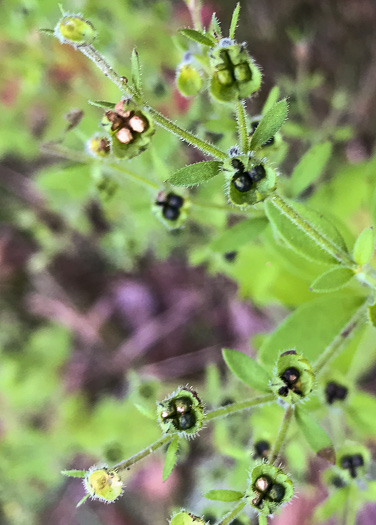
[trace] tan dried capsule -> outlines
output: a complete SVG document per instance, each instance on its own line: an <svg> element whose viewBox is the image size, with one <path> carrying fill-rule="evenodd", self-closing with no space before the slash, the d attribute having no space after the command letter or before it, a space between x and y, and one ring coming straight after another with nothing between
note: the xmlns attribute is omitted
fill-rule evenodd
<svg viewBox="0 0 376 525"><path fill-rule="evenodd" d="M125 100L120 100L117 104L116 102L115 109L114 107L116 113L124 118L128 118L131 114L131 111L129 110L125 111L124 108L124 106L126 102Z"/></svg>
<svg viewBox="0 0 376 525"><path fill-rule="evenodd" d="M128 128L121 128L116 134L117 139L123 144L128 144L133 140L133 136L131 132Z"/></svg>
<svg viewBox="0 0 376 525"><path fill-rule="evenodd" d="M141 133L145 130L146 126L146 122L140 117L138 116L134 116L129 120L128 124L130 128L136 132Z"/></svg>

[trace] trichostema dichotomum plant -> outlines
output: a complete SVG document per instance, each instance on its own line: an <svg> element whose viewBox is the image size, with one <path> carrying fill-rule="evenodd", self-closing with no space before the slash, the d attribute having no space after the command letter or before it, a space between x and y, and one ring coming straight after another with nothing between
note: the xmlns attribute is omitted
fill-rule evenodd
<svg viewBox="0 0 376 525"><path fill-rule="evenodd" d="M196 135L169 119L148 103L148 86L142 86L139 55L135 49L131 55L130 79L119 75L93 45L96 35L95 26L81 15L64 13L54 30L46 31L86 55L120 90L115 101L98 101L91 103L104 111L99 119L102 132L87 139L86 151L107 174L121 173L141 186L140 192L150 191L150 211L170 230L181 228L199 210L203 211L200 221L205 222L205 209L244 217L208 243L207 261L212 262L218 254L236 254L232 259L234 280L253 273L258 266L275 271L277 257L290 264L306 285L301 305L270 335L264 337L255 360L243 352L227 349L223 351L224 360L239 383L234 402L204 410L206 399L190 388L183 386L160 402L151 416L161 432L159 439L138 453L113 466L96 466L86 471L64 471L65 475L83 478L87 496L109 502L114 501L123 493L125 473L137 462L165 447L163 481L169 477L187 440L195 438L213 422L216 427L225 416L236 415L241 418L242 447L222 447L237 459L246 457L249 476L236 490L209 488L204 495L207 500L234 503L226 514L219 511L217 525L228 525L244 513L253 511L262 525L294 497L294 471L290 476L290 464L295 460L290 448L306 455L307 448L331 465L337 485L333 482L330 487L343 492L356 510L374 494L370 454L363 444L351 445L341 442L325 420L325 415L335 410L354 424L348 426L358 441L369 437L373 429L362 406L374 406L374 398L356 395L356 383L362 370L348 373L357 354L348 355L352 337L358 334L358 329L376 325L375 300L376 274L371 264L374 246L373 229L368 227L355 239L336 218L305 205L304 196L322 173L331 153L329 142L314 143L299 162L290 177L285 177L275 158L284 144L281 130L287 118L288 106L286 99L279 100L279 90L272 90L263 108L250 116L245 103L261 88L261 71L243 43L236 41L235 34L240 8L236 5L228 34L224 35L215 15L205 32L200 24L180 30L180 37L186 39L180 63L176 64L175 86L184 97L206 97L221 117L225 111L237 133L237 145L233 132L223 148L206 140L203 133ZM170 171L157 184L147 173L139 174L120 164L152 150L158 125L212 158L176 168L157 160L158 167L167 165ZM243 411L254 407L276 408L271 430L256 433ZM171 516L170 525L193 525L206 522L203 514L193 508L193 512L182 510ZM200 200L200 187L216 177L221 183L220 203ZM250 241L261 259L247 264L236 256ZM290 273L276 272L279 276L269 281L288 296ZM89 160L55 144L55 150L67 158ZM328 294L328 299L309 300L310 294ZM269 252L260 255L258 243L267 246ZM343 363L338 360L344 353L346 357Z"/></svg>

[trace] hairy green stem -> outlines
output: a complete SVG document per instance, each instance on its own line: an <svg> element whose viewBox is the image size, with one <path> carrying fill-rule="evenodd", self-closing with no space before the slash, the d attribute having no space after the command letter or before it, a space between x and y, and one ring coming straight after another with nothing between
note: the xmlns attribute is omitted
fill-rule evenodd
<svg viewBox="0 0 376 525"><path fill-rule="evenodd" d="M261 514L259 514L259 525L267 525L267 517Z"/></svg>
<svg viewBox="0 0 376 525"><path fill-rule="evenodd" d="M345 327L326 348L314 365L314 369L316 376L317 376L323 372L328 364L339 354L348 339L362 323L365 319L367 309L369 305L367 301L357 310Z"/></svg>
<svg viewBox="0 0 376 525"><path fill-rule="evenodd" d="M216 525L227 525L231 523L238 515L243 509L246 505L246 501L242 500L234 507L234 508L219 521Z"/></svg>
<svg viewBox="0 0 376 525"><path fill-rule="evenodd" d="M284 443L289 426L291 420L294 412L294 407L291 405L289 405L285 412L277 437L270 455L269 462L274 464L280 453Z"/></svg>
<svg viewBox="0 0 376 525"><path fill-rule="evenodd" d="M126 471L129 467L150 455L164 445L168 443L172 439L173 435L164 435L152 444L141 451L121 462L115 465L112 469L119 473Z"/></svg>
<svg viewBox="0 0 376 525"><path fill-rule="evenodd" d="M120 90L126 96L131 96L137 104L141 106L152 115L156 123L168 131L176 135L182 140L200 149L205 153L213 157L223 161L227 159L227 154L209 143L197 137L192 133L182 128L173 122L143 101L135 90L127 84L123 77L120 77L116 71L112 68L98 50L91 45L78 47L78 49L94 63Z"/></svg>
<svg viewBox="0 0 376 525"><path fill-rule="evenodd" d="M308 220L302 216L283 199L283 197L276 192L275 192L269 197L273 204L299 228L305 232L313 241L325 251L332 256L339 262L346 267L353 269L354 271L358 269L358 267L349 254L348 254L319 232L314 226L310 224Z"/></svg>
<svg viewBox="0 0 376 525"><path fill-rule="evenodd" d="M248 130L247 123L247 116L245 106L245 101L239 100L236 104L236 116L238 129L238 133L241 151L245 154L248 152L249 148Z"/></svg>
<svg viewBox="0 0 376 525"><path fill-rule="evenodd" d="M211 411L207 412L205 420L210 421L217 418L225 416L229 414L251 408L255 406L259 406L276 400L274 394L269 394L261 397L256 397L242 402L234 403L219 408Z"/></svg>

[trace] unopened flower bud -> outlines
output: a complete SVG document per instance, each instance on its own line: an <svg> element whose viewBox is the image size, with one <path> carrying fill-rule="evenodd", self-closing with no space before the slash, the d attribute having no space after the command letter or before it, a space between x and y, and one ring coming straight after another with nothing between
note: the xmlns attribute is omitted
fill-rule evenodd
<svg viewBox="0 0 376 525"><path fill-rule="evenodd" d="M349 481L352 479L363 477L370 461L370 452L364 446L355 444L353 445L346 445L342 447L337 451L336 460L336 464L339 468L344 479Z"/></svg>
<svg viewBox="0 0 376 525"><path fill-rule="evenodd" d="M189 97L196 96L203 87L203 80L199 72L190 64L185 64L178 70L176 79L177 87L180 93L185 97Z"/></svg>
<svg viewBox="0 0 376 525"><path fill-rule="evenodd" d="M92 499L98 499L105 502L110 502L114 501L122 494L124 485L118 473L113 469L109 469L106 467L98 468L94 466L86 474L84 481L84 487Z"/></svg>
<svg viewBox="0 0 376 525"><path fill-rule="evenodd" d="M91 22L83 18L79 15L66 15L60 20L55 28L55 36L63 43L67 43L78 46L90 45L95 39L97 34Z"/></svg>

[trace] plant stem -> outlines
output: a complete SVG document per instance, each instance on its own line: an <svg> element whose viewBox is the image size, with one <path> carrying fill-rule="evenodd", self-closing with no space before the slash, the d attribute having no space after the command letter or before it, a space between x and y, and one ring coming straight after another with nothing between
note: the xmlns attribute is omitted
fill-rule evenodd
<svg viewBox="0 0 376 525"><path fill-rule="evenodd" d="M366 311L369 305L367 300L355 313L345 327L326 348L314 365L314 371L317 376L323 372L325 368L340 352L344 344L348 339L361 324L365 318Z"/></svg>
<svg viewBox="0 0 376 525"><path fill-rule="evenodd" d="M236 116L238 128L238 132L240 145L242 153L246 154L248 152L249 148L248 130L247 123L247 116L245 106L245 101L239 100L236 104Z"/></svg>
<svg viewBox="0 0 376 525"><path fill-rule="evenodd" d="M261 397L256 397L242 402L234 403L219 408L211 411L207 412L206 417L206 421L210 421L217 418L225 416L232 413L237 412L274 401L276 400L274 394L269 394Z"/></svg>
<svg viewBox="0 0 376 525"><path fill-rule="evenodd" d="M216 525L227 525L231 523L243 509L246 505L246 501L242 500L232 509L234 510L231 511L222 518Z"/></svg>
<svg viewBox="0 0 376 525"><path fill-rule="evenodd" d="M168 131L178 136L182 140L194 146L213 157L223 161L227 159L228 155L224 152L213 145L199 138L192 133L182 128L175 123L147 104L143 104L143 106L153 117L156 122L162 127Z"/></svg>
<svg viewBox="0 0 376 525"><path fill-rule="evenodd" d="M132 171L119 165L115 163L111 163L109 164L103 164L103 169L110 168L110 170L114 170L126 175L134 181L151 190L156 191L160 188L157 184Z"/></svg>
<svg viewBox="0 0 376 525"><path fill-rule="evenodd" d="M346 267L353 269L354 271L359 268L348 254L323 235L292 207L275 191L269 198L273 203L288 219L307 234L315 243L332 256L339 262Z"/></svg>
<svg viewBox="0 0 376 525"><path fill-rule="evenodd" d="M285 412L277 437L270 455L269 462L274 464L280 453L284 443L289 426L292 416L294 412L294 408L293 405L289 405Z"/></svg>
<svg viewBox="0 0 376 525"><path fill-rule="evenodd" d="M173 437L173 435L164 435L156 441L146 448L127 459L115 465L112 469L120 474L122 472L126 470L131 466L136 463L148 456L164 445L168 443Z"/></svg>
<svg viewBox="0 0 376 525"><path fill-rule="evenodd" d="M267 525L267 517L261 514L259 514L259 525Z"/></svg>
<svg viewBox="0 0 376 525"><path fill-rule="evenodd" d="M227 159L227 154L209 143L197 137L192 133L182 128L173 122L143 101L133 88L124 81L124 77L120 77L116 71L112 68L98 50L91 45L78 47L78 49L94 63L120 90L126 96L130 96L141 106L153 116L155 121L163 128L176 135L182 140L198 148L213 157L223 161Z"/></svg>

